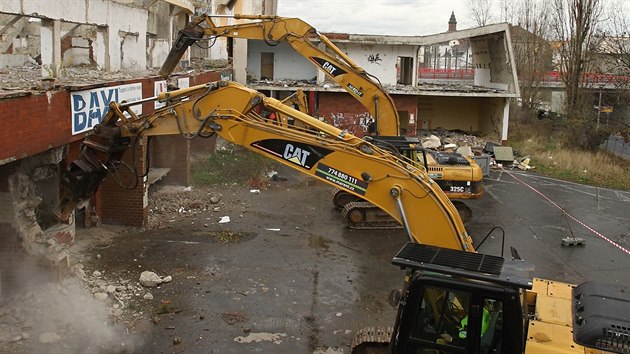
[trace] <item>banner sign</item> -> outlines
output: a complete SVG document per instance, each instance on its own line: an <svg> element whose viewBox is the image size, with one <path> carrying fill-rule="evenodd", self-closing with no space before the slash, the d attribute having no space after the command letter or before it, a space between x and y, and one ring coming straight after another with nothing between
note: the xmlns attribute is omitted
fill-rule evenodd
<svg viewBox="0 0 630 354"><path fill-rule="evenodd" d="M154 84L154 96L159 96L157 95L161 93L167 91L167 84L166 80L163 80L159 81L155 81ZM160 102L156 101L154 101L154 109L158 109L163 107L166 106L166 102Z"/></svg>
<svg viewBox="0 0 630 354"><path fill-rule="evenodd" d="M96 124L100 123L109 109L109 104L111 101L118 102L124 101L131 102L142 99L142 83L136 83L132 84L105 87L89 90L71 92L72 126L72 135L79 134L91 130ZM132 106L132 111L137 114L142 114L142 105Z"/></svg>

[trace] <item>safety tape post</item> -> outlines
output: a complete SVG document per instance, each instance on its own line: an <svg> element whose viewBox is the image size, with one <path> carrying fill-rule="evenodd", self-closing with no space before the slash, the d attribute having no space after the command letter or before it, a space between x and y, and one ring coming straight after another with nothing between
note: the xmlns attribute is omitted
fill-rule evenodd
<svg viewBox="0 0 630 354"><path fill-rule="evenodd" d="M604 240L628 255L630 255L630 251L592 228L569 213L563 208L553 201L548 197L524 181L515 176L514 174L504 169L503 171L520 183L527 187L539 195L561 211L565 215L594 234L598 237Z"/></svg>

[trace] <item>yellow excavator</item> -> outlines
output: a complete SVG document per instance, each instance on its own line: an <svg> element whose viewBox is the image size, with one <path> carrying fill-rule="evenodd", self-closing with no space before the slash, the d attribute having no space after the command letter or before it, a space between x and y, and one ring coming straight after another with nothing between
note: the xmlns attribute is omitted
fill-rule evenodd
<svg viewBox="0 0 630 354"><path fill-rule="evenodd" d="M416 353L598 353L607 352L628 353L630 346L630 301L628 288L588 282L578 286L547 280L531 278L531 267L513 252L512 259L478 253L456 209L435 181L430 178L424 168L419 167L410 160L296 110L279 101L236 83L221 81L163 93L131 103L111 103L103 120L83 141L79 159L72 162L61 178L61 202L58 214L63 221L70 218L75 207L92 197L103 180L110 174L115 177L125 151L130 150L142 137L179 134L187 138L205 138L216 135L366 200L384 211L395 220L405 226L410 241L393 260L394 264L408 270L402 291L392 298L399 310L394 327L359 330L352 347L354 353L371 352ZM166 105L150 114L138 116L130 109L135 105L158 100ZM300 123L283 125L258 113L264 110Z"/></svg>
<svg viewBox="0 0 630 354"><path fill-rule="evenodd" d="M274 16L261 16L233 15L235 19L247 22L230 25L220 26L215 24L212 17L226 17L225 15L213 16L206 15L195 18L182 29L159 74L164 77L169 77L188 47L204 38L224 37L263 40L271 46L283 42L289 44L296 52L312 63L362 104L374 119L374 135L365 137L377 145L410 158L413 162L426 168L431 176L453 202L465 222L472 218L472 210L460 200L480 198L483 194L483 173L474 159L457 153L423 149L419 138L399 136L399 116L394 101L377 79L358 65L324 35L319 33L307 23L299 19ZM345 214L353 216L355 221L348 225L353 228L396 228L401 226L377 208L340 188L333 191L333 205ZM313 40L320 41L320 46L314 45Z"/></svg>

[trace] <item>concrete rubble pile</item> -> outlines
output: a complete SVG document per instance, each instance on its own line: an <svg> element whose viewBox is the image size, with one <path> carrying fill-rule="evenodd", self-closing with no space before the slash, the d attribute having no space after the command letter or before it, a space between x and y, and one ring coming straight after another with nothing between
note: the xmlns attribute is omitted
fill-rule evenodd
<svg viewBox="0 0 630 354"><path fill-rule="evenodd" d="M136 281L119 277L109 278L101 271L87 271L82 264L76 264L71 269L75 277L69 277L58 283L46 283L36 284L28 290L3 300L0 304L0 352L9 347L20 346L36 347L43 345L56 345L55 349L64 348L72 353L81 340L81 345L98 352L105 348L109 350L114 346L125 345L122 334L144 315L137 303L153 300L153 296L148 289L172 281L172 276L159 277L156 273L144 271Z"/></svg>
<svg viewBox="0 0 630 354"><path fill-rule="evenodd" d="M63 68L58 76L54 80L54 86L67 86L91 84L102 82L103 83L116 80L124 80L157 75L157 70L131 71L108 72L91 66L69 66ZM36 65L0 69L0 95L7 94L18 91L36 91L40 90L45 91L51 87L46 87L46 83L42 81L42 76L40 67Z"/></svg>
<svg viewBox="0 0 630 354"><path fill-rule="evenodd" d="M443 151L448 150L456 151L462 148L469 148L470 153L469 156L477 156L483 154L483 149L486 143L486 140L473 134L469 134L459 131L433 130L429 132L425 132L419 137L424 147ZM458 151L461 153L462 150Z"/></svg>
<svg viewBox="0 0 630 354"><path fill-rule="evenodd" d="M161 227L168 217L176 214L182 216L191 216L211 210L218 212L222 204L222 195L217 193L199 193L199 191L193 191L191 187L175 190L164 189L152 194L149 200L149 223L150 227Z"/></svg>

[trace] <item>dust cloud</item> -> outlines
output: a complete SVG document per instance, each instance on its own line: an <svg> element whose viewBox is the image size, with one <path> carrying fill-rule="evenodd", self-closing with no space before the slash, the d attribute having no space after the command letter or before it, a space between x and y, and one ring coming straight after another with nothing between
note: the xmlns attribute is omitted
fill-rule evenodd
<svg viewBox="0 0 630 354"><path fill-rule="evenodd" d="M128 333L125 325L112 315L112 302L96 300L84 282L73 276L67 277L60 281L56 281L58 277L50 271L33 264L26 265L22 264L14 273L19 275L13 280L11 295L5 287L5 298L0 300L0 352L17 353L96 353L100 354L119 353L133 353L141 344L140 339Z"/></svg>

